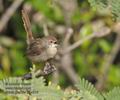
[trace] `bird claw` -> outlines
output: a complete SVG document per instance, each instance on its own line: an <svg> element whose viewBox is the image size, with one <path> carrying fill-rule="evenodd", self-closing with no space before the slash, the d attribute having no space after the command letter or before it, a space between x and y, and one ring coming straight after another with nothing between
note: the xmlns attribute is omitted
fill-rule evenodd
<svg viewBox="0 0 120 100"><path fill-rule="evenodd" d="M36 74L35 77L37 77L37 78L41 76L44 76L50 74L55 71L56 71L56 67L53 65L47 62L45 65L44 69L42 70L43 71L39 70L36 72L34 73ZM25 74L22 78L23 80L26 79L27 80L32 79L32 74L30 73Z"/></svg>
<svg viewBox="0 0 120 100"><path fill-rule="evenodd" d="M43 70L44 74L46 74L46 75L51 73L55 71L56 71L56 67L53 65L47 62Z"/></svg>

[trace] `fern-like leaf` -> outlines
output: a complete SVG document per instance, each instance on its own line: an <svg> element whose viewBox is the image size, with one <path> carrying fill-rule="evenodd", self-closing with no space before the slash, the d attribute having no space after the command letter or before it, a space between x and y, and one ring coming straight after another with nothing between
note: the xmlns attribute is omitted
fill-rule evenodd
<svg viewBox="0 0 120 100"><path fill-rule="evenodd" d="M88 0L89 4L90 2L91 7L99 9L97 8L102 9L103 9L107 8L108 4L108 0Z"/></svg>
<svg viewBox="0 0 120 100"><path fill-rule="evenodd" d="M80 90L79 95L82 96L83 99L81 100L104 100L103 96L97 91L91 83L84 79L80 79L79 85L78 83L76 86L79 90Z"/></svg>
<svg viewBox="0 0 120 100"><path fill-rule="evenodd" d="M42 99L43 100L61 100L64 95L62 90L58 90L57 87L58 86L54 84L46 86L45 85L44 81L46 81L42 78L44 77L39 77L41 78L37 79L36 78L32 80L32 86L33 90L37 91L39 92L34 95L33 93L32 95L37 97L38 98Z"/></svg>
<svg viewBox="0 0 120 100"><path fill-rule="evenodd" d="M11 98L15 96L16 97L21 95L25 95L24 96L28 94L28 92L31 87L31 84L30 83L32 82L28 81L24 81L20 78L16 77L11 77L9 78L5 78L7 79L0 80L0 88L3 92L4 93L8 96L11 97ZM27 84L26 86L24 85ZM28 87L29 89L26 88Z"/></svg>
<svg viewBox="0 0 120 100"><path fill-rule="evenodd" d="M113 15L116 19L116 20L120 21L120 0L108 0L112 2L110 3L111 5L111 11Z"/></svg>
<svg viewBox="0 0 120 100"><path fill-rule="evenodd" d="M109 15L110 12L116 20L119 21L120 21L120 0L88 0L89 4L90 2L91 7L96 9L101 12L102 10L102 14L103 13L107 11Z"/></svg>
<svg viewBox="0 0 120 100"><path fill-rule="evenodd" d="M106 99L104 100L120 100L120 87L115 87L115 88L106 94L105 97Z"/></svg>
<svg viewBox="0 0 120 100"><path fill-rule="evenodd" d="M62 90L58 90L57 87L58 86L54 84L46 86L45 83L45 79L43 77L39 77L39 78L34 77L35 75L34 70L35 72L35 66L33 66L32 70L31 68L32 78L31 82L32 84L32 89L33 91L37 91L39 93L32 94L30 95L35 96L39 99L46 100L61 100L64 95L64 92Z"/></svg>

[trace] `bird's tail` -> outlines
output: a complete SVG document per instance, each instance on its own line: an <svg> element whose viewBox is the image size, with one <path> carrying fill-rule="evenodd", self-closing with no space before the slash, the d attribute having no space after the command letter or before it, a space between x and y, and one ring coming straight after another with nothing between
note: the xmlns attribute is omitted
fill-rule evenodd
<svg viewBox="0 0 120 100"><path fill-rule="evenodd" d="M22 11L22 17L24 24L25 29L27 33L27 43L29 44L34 38L32 34L31 25L28 15L25 9L23 10Z"/></svg>

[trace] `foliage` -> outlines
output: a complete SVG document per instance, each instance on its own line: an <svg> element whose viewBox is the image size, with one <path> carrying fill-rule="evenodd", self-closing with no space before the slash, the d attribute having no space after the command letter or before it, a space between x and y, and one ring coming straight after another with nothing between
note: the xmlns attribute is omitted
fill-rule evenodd
<svg viewBox="0 0 120 100"><path fill-rule="evenodd" d="M119 100L120 98L120 87L115 87L114 89L109 92L105 95L106 99L107 100Z"/></svg>
<svg viewBox="0 0 120 100"><path fill-rule="evenodd" d="M45 85L45 79L42 77L38 78L34 78L31 80L26 80L24 81L20 79L22 78L8 78L0 81L0 88L3 92L0 93L1 97L0 95L0 100L5 100L3 99L10 100L11 100L10 98L12 98L12 100L16 100L15 98L18 98L18 100L23 100L23 97L29 97L33 99L31 100L37 100L37 98L44 100L63 100L61 99L66 100L79 100L77 99L82 100L119 100L120 98L120 87L117 87L112 90L109 92L105 94L104 95L104 96L95 89L93 85L86 80L84 79L80 79L79 83L77 84L76 85L77 90L73 89L69 91L64 91L60 89L60 86L54 84L53 85L50 81L48 85ZM7 89L5 85L5 84L22 83L22 82L29 83L30 81L32 89L33 90L39 91L35 94L33 93L29 94L29 92L26 92L26 94L16 94L12 94L12 96L11 97L8 93L6 98L5 93L6 90L7 92ZM20 89L16 89L17 92ZM22 95L22 99L21 96L21 95ZM9 99L8 98L9 96Z"/></svg>
<svg viewBox="0 0 120 100"><path fill-rule="evenodd" d="M52 84L48 83L50 84L47 86L45 84L45 79L43 77L37 78L34 77L33 69L34 70L33 68L32 70L32 78L33 76L32 80L23 80L20 78L15 77L13 78L8 78L0 81L0 89L4 91L7 94L8 93L8 95L18 96L18 98L20 93L20 95L22 94L23 96L29 94L29 93L31 94L30 97L31 98L35 97L40 98L43 100L61 100L61 99L63 96L63 92L57 88L59 86ZM29 87L27 88L26 88L24 84L28 84L29 85L25 85ZM22 91L24 91L23 95L22 92ZM8 92L10 91L11 91L13 92ZM35 92L37 93L34 93Z"/></svg>
<svg viewBox="0 0 120 100"><path fill-rule="evenodd" d="M92 7L95 8L100 11L105 12L103 11L108 11L112 13L115 19L116 18L118 20L120 20L120 0L88 0Z"/></svg>
<svg viewBox="0 0 120 100"><path fill-rule="evenodd" d="M0 89L5 90L4 82L22 82L21 79L16 77L24 74L28 72L32 62L29 62L25 54L26 49L26 34L24 29L22 20L21 15L21 8L27 5L28 9L30 11L29 16L31 20L34 36L43 36L43 28L41 24L47 24L49 33L57 36L59 39L60 47L65 37L64 32L66 26L64 18L65 15L70 9L65 13L61 12L64 10L55 2L63 0L26 0L16 12L10 20L8 24L2 33L0 33L0 79L6 78L5 80L0 82ZM101 21L98 23L94 26L100 25L100 23L104 24L107 26L114 26L113 21L109 15L111 13L116 20L120 20L120 0L77 0L78 8L75 10L71 19L71 27L73 28L74 32L70 40L70 45L79 40L93 33L93 26L94 22ZM66 87L71 86L71 82L64 72L60 70L59 78L57 80L61 87L64 87L63 90L56 84L52 84L46 80L42 77L37 79L33 77L33 79L25 82L31 82L34 87L34 89L39 91L39 95L31 95L32 98L41 97L46 100L47 99L57 100L62 98L64 100L103 100L103 99L108 100L114 100L113 96L117 98L114 99L118 100L120 99L119 94L120 88L116 88L111 91L103 96L95 89L93 85L84 79L80 79L79 83L75 85L78 89L67 90ZM84 43L78 48L71 52L72 58L72 66L78 76L84 77L93 83L95 83L98 77L101 73L101 66L104 62L104 57L109 54L113 46L116 34L113 33L103 38L89 40ZM119 52L115 60L113 65L112 64L108 74L108 79L105 85L105 90L109 90L115 86L120 86L119 76L120 78L120 73ZM8 99L9 100L13 100L17 98L23 100L30 96L27 94L22 95L15 96L17 95L9 96L4 92L0 92L0 100ZM9 6L14 0L1 0L5 2L4 7L3 13L0 9L0 15L4 14L4 10L5 12ZM6 77L16 76L14 78L7 78ZM90 9L89 2L91 6L94 10ZM38 20L43 19L36 22L34 19ZM61 66L60 63L55 65ZM48 76L47 78L49 79L52 78Z"/></svg>
<svg viewBox="0 0 120 100"><path fill-rule="evenodd" d="M75 85L76 89L72 89L68 91L63 91L60 87L59 85L49 82L47 86L45 83L45 79L43 77L35 78L35 66L33 66L33 68L31 70L32 75L32 79L30 80L22 80L21 78L13 77L4 79L0 81L0 90L2 90L1 94L1 100L5 99L9 100L11 99L7 99L7 97L3 96L6 94L3 93L6 93L8 95L10 95L8 91L9 91L9 88L13 88L10 90L14 89L16 91L12 94L11 92L11 95L13 95L9 97L14 98L18 98L18 100L22 100L21 95L24 97L26 97L35 98L35 100L39 98L39 99L46 100L78 100L78 99L81 100L119 100L120 98L120 87L117 87L112 90L109 92L103 95L95 89L95 88L91 83L84 79L80 79L79 81L80 82ZM25 88L25 87L21 87L24 86L26 84L29 84L29 82L31 87L29 91L26 87L26 89L24 94L21 94L22 88ZM31 91L33 91L38 91L35 93ZM21 89L19 88L20 86L21 88ZM18 93L17 93L18 91L20 92ZM15 92L16 92L16 94L14 94ZM22 85L23 83L24 85Z"/></svg>
<svg viewBox="0 0 120 100"><path fill-rule="evenodd" d="M84 79L80 79L80 81L79 84L76 85L77 87L80 90L80 92L82 94L83 97L82 96L83 100L91 99L90 100L104 100L100 93L94 88L94 86L86 80ZM80 84L80 85L79 84ZM89 95L89 96L88 96Z"/></svg>

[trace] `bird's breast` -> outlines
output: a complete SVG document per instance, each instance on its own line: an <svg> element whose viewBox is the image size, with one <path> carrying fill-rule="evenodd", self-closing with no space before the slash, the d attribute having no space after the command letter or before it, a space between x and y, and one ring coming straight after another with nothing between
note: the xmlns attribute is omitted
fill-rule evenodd
<svg viewBox="0 0 120 100"><path fill-rule="evenodd" d="M55 47L51 47L47 49L47 53L50 58L52 58L56 55L57 51L57 48Z"/></svg>

